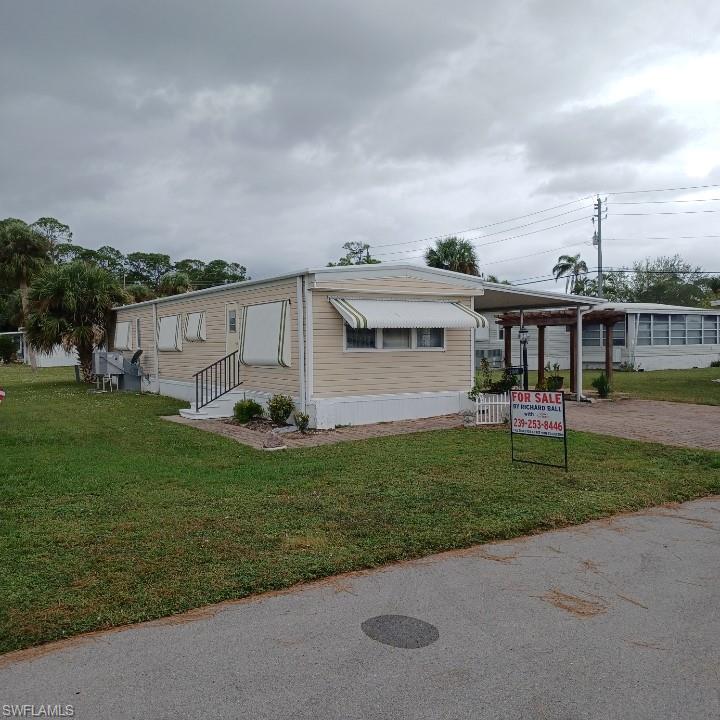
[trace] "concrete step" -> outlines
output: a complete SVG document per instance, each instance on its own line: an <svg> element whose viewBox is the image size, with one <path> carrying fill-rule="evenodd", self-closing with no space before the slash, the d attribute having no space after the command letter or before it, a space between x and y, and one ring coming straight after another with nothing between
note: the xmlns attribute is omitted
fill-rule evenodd
<svg viewBox="0 0 720 720"><path fill-rule="evenodd" d="M235 404L239 401L243 399L244 392L240 390L233 390L202 407L196 412L194 402L190 402L190 408L180 410L180 416L190 419L211 419L232 417Z"/></svg>

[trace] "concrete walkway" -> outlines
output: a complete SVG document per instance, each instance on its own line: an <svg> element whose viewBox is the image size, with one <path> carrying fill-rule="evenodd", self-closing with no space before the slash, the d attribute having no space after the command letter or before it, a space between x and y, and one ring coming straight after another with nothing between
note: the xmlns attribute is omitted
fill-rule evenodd
<svg viewBox="0 0 720 720"><path fill-rule="evenodd" d="M716 497L465 551L439 555L370 572L347 575L288 592L207 608L187 615L54 644L0 658L0 708L9 703L71 704L78 719L172 718L343 719L405 718L600 719L718 718L720 714L720 500Z"/></svg>
<svg viewBox="0 0 720 720"><path fill-rule="evenodd" d="M645 400L626 399L615 401L602 401L591 404L568 402L566 408L568 428L637 440L655 442L670 445L720 451L720 407L703 405Z"/></svg>

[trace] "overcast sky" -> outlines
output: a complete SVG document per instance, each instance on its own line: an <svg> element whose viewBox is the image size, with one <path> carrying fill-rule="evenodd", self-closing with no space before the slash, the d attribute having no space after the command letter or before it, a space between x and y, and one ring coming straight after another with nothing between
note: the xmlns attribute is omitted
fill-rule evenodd
<svg viewBox="0 0 720 720"><path fill-rule="evenodd" d="M167 252L175 259L221 257L245 264L254 278L320 264L339 257L344 241L369 242L384 261L420 262L425 238L476 228L600 193L720 184L720 4L717 0L521 1L364 0L360 2L196 1L0 0L0 215L32 220L50 214L71 225L78 245ZM719 234L720 201L618 205L620 201L720 198L718 187L701 190L609 196L609 216L604 226L606 266L618 267L648 255L679 253L707 269L720 271L720 239L696 236ZM593 267L590 199L520 220L466 233L477 245L483 271L514 280L548 274L558 254L582 252ZM533 231L578 219L548 231Z"/></svg>

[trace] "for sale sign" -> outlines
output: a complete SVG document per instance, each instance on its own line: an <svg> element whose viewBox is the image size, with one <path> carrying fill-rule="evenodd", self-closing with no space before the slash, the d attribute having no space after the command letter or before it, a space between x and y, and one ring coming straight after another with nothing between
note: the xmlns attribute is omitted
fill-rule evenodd
<svg viewBox="0 0 720 720"><path fill-rule="evenodd" d="M517 434L564 438L565 430L564 394L559 392L512 390L511 395L511 432Z"/></svg>

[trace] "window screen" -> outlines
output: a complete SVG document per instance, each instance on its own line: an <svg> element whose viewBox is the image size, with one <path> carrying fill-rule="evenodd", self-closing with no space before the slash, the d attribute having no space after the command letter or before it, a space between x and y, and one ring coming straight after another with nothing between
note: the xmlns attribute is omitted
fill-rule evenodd
<svg viewBox="0 0 720 720"><path fill-rule="evenodd" d="M687 344L690 345L702 344L702 316L698 315L686 315L686 336Z"/></svg>
<svg viewBox="0 0 720 720"><path fill-rule="evenodd" d="M653 316L653 345L669 345L669 337L670 321L668 315L655 314Z"/></svg>
<svg viewBox="0 0 720 720"><path fill-rule="evenodd" d="M420 328L416 330L416 346L418 349L429 348L444 348L444 328Z"/></svg>
<svg viewBox="0 0 720 720"><path fill-rule="evenodd" d="M716 344L719 342L718 337L718 316L703 316L703 344Z"/></svg>
<svg viewBox="0 0 720 720"><path fill-rule="evenodd" d="M411 334L410 329L402 328L384 328L382 334L382 345L383 349L403 349L411 347Z"/></svg>
<svg viewBox="0 0 720 720"><path fill-rule="evenodd" d="M640 314L637 327L637 345L651 345L651 315L647 314Z"/></svg>
<svg viewBox="0 0 720 720"><path fill-rule="evenodd" d="M376 345L376 331L373 329L359 329L353 328L346 324L346 347L349 349L375 349Z"/></svg>
<svg viewBox="0 0 720 720"><path fill-rule="evenodd" d="M670 322L671 331L671 345L686 345L686 315L670 315L671 323Z"/></svg>
<svg viewBox="0 0 720 720"><path fill-rule="evenodd" d="M141 326L141 321L138 317L135 322L136 328L136 346L138 349L142 347Z"/></svg>

